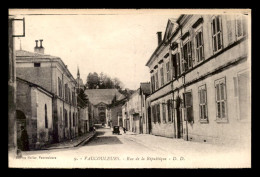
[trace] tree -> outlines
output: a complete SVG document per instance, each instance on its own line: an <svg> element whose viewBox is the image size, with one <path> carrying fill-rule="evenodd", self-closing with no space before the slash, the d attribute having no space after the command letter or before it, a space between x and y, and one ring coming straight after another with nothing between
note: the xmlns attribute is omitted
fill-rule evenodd
<svg viewBox="0 0 260 177"><path fill-rule="evenodd" d="M113 78L112 78L106 74L102 72L98 75L95 71L93 74L91 73L88 74L86 85L88 88L89 89L113 89L115 88L119 90L119 91L122 90L123 84L117 77Z"/></svg>
<svg viewBox="0 0 260 177"><path fill-rule="evenodd" d="M79 98L77 102L78 106L81 107L85 107L87 104L89 100L87 95L85 93L83 89L80 89L78 94L78 98Z"/></svg>
<svg viewBox="0 0 260 177"><path fill-rule="evenodd" d="M97 73L95 71L92 75L92 73L89 73L87 77L87 81L86 84L87 82L87 87L90 89L95 89L100 86L98 85L100 84L99 81L99 77Z"/></svg>
<svg viewBox="0 0 260 177"><path fill-rule="evenodd" d="M122 89L123 84L117 77L113 79L114 85L115 88L119 90L120 89Z"/></svg>

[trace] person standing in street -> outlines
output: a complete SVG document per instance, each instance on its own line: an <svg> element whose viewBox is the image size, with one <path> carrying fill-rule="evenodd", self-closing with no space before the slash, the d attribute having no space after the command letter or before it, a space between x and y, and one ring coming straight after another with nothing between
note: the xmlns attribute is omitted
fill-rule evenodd
<svg viewBox="0 0 260 177"><path fill-rule="evenodd" d="M28 135L26 130L24 126L21 126L21 150L24 151L29 151L29 146Z"/></svg>

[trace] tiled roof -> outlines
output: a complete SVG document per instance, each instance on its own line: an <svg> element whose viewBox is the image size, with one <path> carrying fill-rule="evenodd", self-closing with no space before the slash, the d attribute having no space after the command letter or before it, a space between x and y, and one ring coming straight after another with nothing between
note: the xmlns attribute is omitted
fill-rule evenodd
<svg viewBox="0 0 260 177"><path fill-rule="evenodd" d="M106 104L111 104L111 103L115 96L116 96L116 99L119 100L123 99L124 97L125 96L120 93L119 93L117 89L87 89L86 91L85 89L85 94L89 96L88 97L91 103L95 105L100 104L98 103L102 102Z"/></svg>
<svg viewBox="0 0 260 177"><path fill-rule="evenodd" d="M52 58L57 58L59 57L49 55L43 54L32 52L27 51L23 50L16 50L15 53L16 57L27 57L42 58L47 58L54 59Z"/></svg>
<svg viewBox="0 0 260 177"><path fill-rule="evenodd" d="M142 83L141 82L140 87L144 94L150 94L151 93L150 88L150 83L149 82L147 83Z"/></svg>

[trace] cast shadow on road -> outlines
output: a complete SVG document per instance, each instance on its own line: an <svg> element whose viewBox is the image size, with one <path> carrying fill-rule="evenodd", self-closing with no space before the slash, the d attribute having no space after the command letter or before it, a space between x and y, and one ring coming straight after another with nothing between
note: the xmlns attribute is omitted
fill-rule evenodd
<svg viewBox="0 0 260 177"><path fill-rule="evenodd" d="M95 137L96 136L100 136L105 134L105 132L103 131L98 131L97 129Z"/></svg>
<svg viewBox="0 0 260 177"><path fill-rule="evenodd" d="M105 145L111 145L120 144L124 144L115 136L99 136L101 137L95 136L95 138L91 141L87 143L87 146Z"/></svg>

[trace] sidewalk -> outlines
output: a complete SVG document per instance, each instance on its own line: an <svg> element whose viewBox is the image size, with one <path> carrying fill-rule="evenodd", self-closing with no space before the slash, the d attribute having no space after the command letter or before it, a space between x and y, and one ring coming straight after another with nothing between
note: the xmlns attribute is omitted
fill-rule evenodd
<svg viewBox="0 0 260 177"><path fill-rule="evenodd" d="M181 139L169 138L161 136L157 136L150 134L136 134L132 132L127 132L126 135L137 135L135 136L131 136L131 137L134 141L144 145L155 150L159 149L165 152L169 153L180 154L184 154L191 157L197 156L199 157L203 153L204 156L209 156L213 154L224 155L222 156L227 156L227 154L236 156L241 157L246 155L250 152L250 148L246 144L242 145L234 144L220 144L206 143L194 141L188 141Z"/></svg>
<svg viewBox="0 0 260 177"><path fill-rule="evenodd" d="M79 146L84 143L90 140L96 133L97 132L89 132L79 137L73 138L75 139L65 141L63 142L52 144L47 145L41 149L43 150L60 149L66 148L70 148Z"/></svg>

